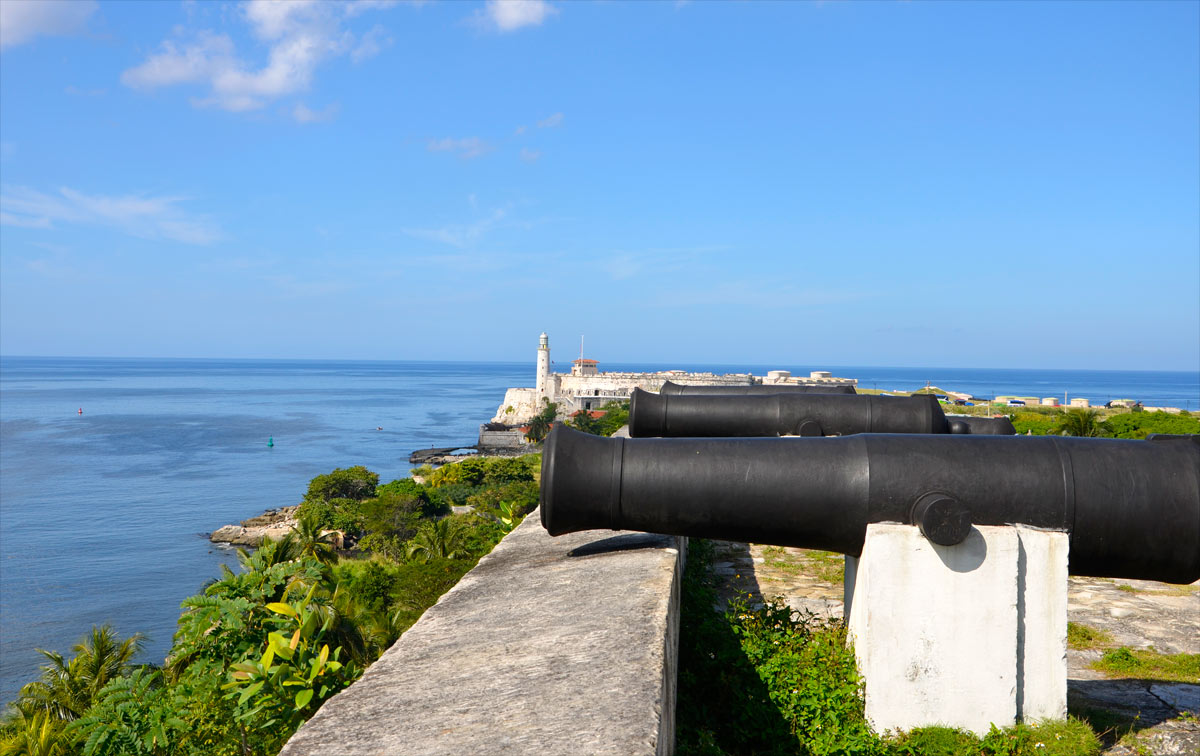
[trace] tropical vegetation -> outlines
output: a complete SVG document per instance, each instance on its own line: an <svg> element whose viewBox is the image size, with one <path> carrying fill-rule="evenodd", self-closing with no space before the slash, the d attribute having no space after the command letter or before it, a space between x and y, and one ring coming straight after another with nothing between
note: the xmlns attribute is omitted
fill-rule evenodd
<svg viewBox="0 0 1200 756"><path fill-rule="evenodd" d="M142 635L120 638L109 625L96 627L66 655L46 650L40 676L23 687L0 724L0 756L167 756L265 756L278 752L290 735L330 697L351 683L536 505L540 458L533 455L518 458L470 459L423 474L424 483L409 477L379 485L379 476L360 465L313 478L300 507L297 527L285 537L238 553L240 570L226 568L198 594L184 600L170 652L161 665L138 661ZM469 513L451 514L451 507L469 505Z"/></svg>

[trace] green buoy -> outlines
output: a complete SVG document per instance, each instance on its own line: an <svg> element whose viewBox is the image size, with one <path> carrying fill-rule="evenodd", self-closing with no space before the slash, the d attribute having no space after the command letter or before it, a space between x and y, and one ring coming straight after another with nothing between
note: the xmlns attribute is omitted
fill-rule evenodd
<svg viewBox="0 0 1200 756"><path fill-rule="evenodd" d="M268 444L267 443L268 448L273 448L274 444L273 439L273 437L269 437Z"/></svg>

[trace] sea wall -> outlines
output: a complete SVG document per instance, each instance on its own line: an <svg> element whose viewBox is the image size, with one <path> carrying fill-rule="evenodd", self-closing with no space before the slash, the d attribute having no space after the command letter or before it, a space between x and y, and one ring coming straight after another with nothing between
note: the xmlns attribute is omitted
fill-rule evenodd
<svg viewBox="0 0 1200 756"><path fill-rule="evenodd" d="M686 541L673 537L615 531L590 531L553 538L541 527L536 511L508 536L395 643L357 682L328 701L291 739L280 756L439 755L478 753L541 756L585 754L623 756L672 754L674 747L674 712L680 588Z"/></svg>

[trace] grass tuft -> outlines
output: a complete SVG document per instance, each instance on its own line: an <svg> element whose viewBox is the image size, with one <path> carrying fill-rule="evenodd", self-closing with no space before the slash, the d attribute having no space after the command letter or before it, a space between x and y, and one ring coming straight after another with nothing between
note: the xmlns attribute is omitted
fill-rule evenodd
<svg viewBox="0 0 1200 756"><path fill-rule="evenodd" d="M1123 646L1106 652L1100 659L1092 663L1092 668L1115 677L1128 677L1152 680L1193 683L1200 683L1200 654L1164 654L1154 649L1132 649Z"/></svg>
<svg viewBox="0 0 1200 756"><path fill-rule="evenodd" d="M1111 635L1106 631L1074 622L1068 622L1067 629L1067 641L1070 648L1080 650L1095 648L1107 645L1112 642Z"/></svg>

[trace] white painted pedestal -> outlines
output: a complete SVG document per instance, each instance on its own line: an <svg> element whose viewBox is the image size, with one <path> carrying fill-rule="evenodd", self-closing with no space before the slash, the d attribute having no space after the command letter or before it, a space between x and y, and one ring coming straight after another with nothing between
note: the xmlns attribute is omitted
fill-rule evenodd
<svg viewBox="0 0 1200 756"><path fill-rule="evenodd" d="M957 727L984 734L994 722L997 726L1066 716L1067 534L1004 526L975 526L963 543L948 547L932 544L913 526L894 524L869 524L861 558L846 557L845 611L860 670L865 680L866 715L875 731L904 730L935 724Z"/></svg>

